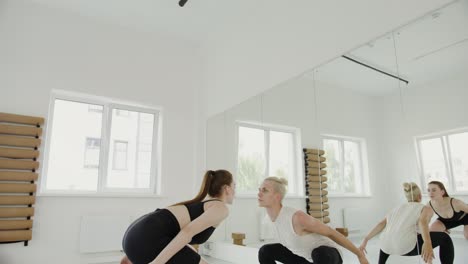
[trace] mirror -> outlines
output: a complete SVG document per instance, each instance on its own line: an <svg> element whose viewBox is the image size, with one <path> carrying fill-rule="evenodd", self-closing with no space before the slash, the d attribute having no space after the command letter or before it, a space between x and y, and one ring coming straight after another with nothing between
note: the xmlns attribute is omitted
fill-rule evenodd
<svg viewBox="0 0 468 264"><path fill-rule="evenodd" d="M262 211L257 207L256 187L264 174L288 177L290 188L284 204L305 210L305 180L302 148L323 148L326 154L330 213L331 227L348 227L350 240L359 245L363 236L394 207L406 201L402 191L402 182L416 182L424 191L429 180L437 179L445 182L451 195L467 202L468 183L468 92L466 88L468 62L468 1L462 0L448 5L318 67L307 71L209 119L207 126L207 168L226 168L232 171L237 180L237 196L228 219L211 240L231 242L231 232L246 233L246 244L254 246L271 237L261 223ZM451 233L455 246L455 263L461 263L468 257L461 246L466 245L463 235L463 228L457 228ZM370 263L378 262L379 242L376 238L368 250ZM419 263L419 257L392 257L386 263ZM345 252L345 261L354 262L354 257ZM425 195L423 203L429 200Z"/></svg>

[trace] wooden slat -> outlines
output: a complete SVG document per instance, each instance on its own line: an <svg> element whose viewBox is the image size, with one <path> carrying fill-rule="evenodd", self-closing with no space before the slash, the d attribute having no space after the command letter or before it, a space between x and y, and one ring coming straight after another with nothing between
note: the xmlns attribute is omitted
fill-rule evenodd
<svg viewBox="0 0 468 264"><path fill-rule="evenodd" d="M317 211L329 209L329 205L327 204L309 204L309 209L312 211Z"/></svg>
<svg viewBox="0 0 468 264"><path fill-rule="evenodd" d="M30 149L24 149L10 148L0 147L0 157L6 158L25 159L33 159L38 157L39 155L39 151Z"/></svg>
<svg viewBox="0 0 468 264"><path fill-rule="evenodd" d="M23 147L28 147L32 148L39 147L41 143L41 140L37 138L31 137L9 136L11 135L0 135L0 145L6 146Z"/></svg>
<svg viewBox="0 0 468 264"><path fill-rule="evenodd" d="M33 216L34 214L34 208L32 207L0 207L0 217L4 217L4 218L8 217L12 218L13 217L24 217Z"/></svg>
<svg viewBox="0 0 468 264"><path fill-rule="evenodd" d="M309 189L309 196L324 196L328 194L328 191L326 190L313 189Z"/></svg>
<svg viewBox="0 0 468 264"><path fill-rule="evenodd" d="M309 182L311 183L307 183L309 189L324 189L328 187L329 186L325 183L315 182Z"/></svg>
<svg viewBox="0 0 468 264"><path fill-rule="evenodd" d="M307 178L307 182L325 182L327 181L327 177L325 176L308 176Z"/></svg>
<svg viewBox="0 0 468 264"><path fill-rule="evenodd" d="M326 163L322 162L315 162L309 161L311 162L307 162L306 167L307 165L307 170L319 168L325 168L327 167Z"/></svg>
<svg viewBox="0 0 468 264"><path fill-rule="evenodd" d="M25 184L19 183L0 183L0 193L34 193L36 190L36 184L33 184L29 183L30 184L23 183Z"/></svg>
<svg viewBox="0 0 468 264"><path fill-rule="evenodd" d="M304 153L308 154L306 155L313 154L317 155L317 153L320 155L324 155L325 153L325 151L324 150L316 149L304 149Z"/></svg>
<svg viewBox="0 0 468 264"><path fill-rule="evenodd" d="M317 219L325 224L330 223L330 218L328 217L324 217L322 218L317 218Z"/></svg>
<svg viewBox="0 0 468 264"><path fill-rule="evenodd" d="M27 170L38 169L39 166L39 162L35 161L20 160L4 159L0 159L0 169L16 169L20 170L22 169Z"/></svg>
<svg viewBox="0 0 468 264"><path fill-rule="evenodd" d="M316 169L314 170L309 170L307 171L307 175L317 176L318 175L326 175L327 173L327 171L325 170L320 170Z"/></svg>
<svg viewBox="0 0 468 264"><path fill-rule="evenodd" d="M324 217L329 215L329 212L327 211L310 211L309 214L310 215L316 218Z"/></svg>
<svg viewBox="0 0 468 264"><path fill-rule="evenodd" d="M44 122L44 118L40 117L27 116L23 115L12 114L6 113L1 113L0 111L0 122L16 123L20 124L39 125L43 124Z"/></svg>
<svg viewBox="0 0 468 264"><path fill-rule="evenodd" d="M33 221L31 220L0 220L0 230L12 230L27 229L32 228L33 224Z"/></svg>
<svg viewBox="0 0 468 264"><path fill-rule="evenodd" d="M10 125L0 124L0 134L18 135L27 136L40 136L42 133L42 129L37 127L27 126L22 126Z"/></svg>
<svg viewBox="0 0 468 264"><path fill-rule="evenodd" d="M310 161L315 162L325 162L326 160L326 158L321 156L313 155L308 155L307 154L306 159L308 162Z"/></svg>
<svg viewBox="0 0 468 264"><path fill-rule="evenodd" d="M34 181L38 179L38 174L33 172L28 172L8 171L0 171L0 181Z"/></svg>
<svg viewBox="0 0 468 264"><path fill-rule="evenodd" d="M0 205L27 205L34 204L35 202L35 196L27 195L0 195Z"/></svg>
<svg viewBox="0 0 468 264"><path fill-rule="evenodd" d="M308 200L309 198L309 202L314 203L316 203L323 202L321 203L328 202L328 197L309 197Z"/></svg>
<svg viewBox="0 0 468 264"><path fill-rule="evenodd" d="M13 230L9 231L0 231L0 242L5 242L24 241L28 241L32 239L32 230Z"/></svg>

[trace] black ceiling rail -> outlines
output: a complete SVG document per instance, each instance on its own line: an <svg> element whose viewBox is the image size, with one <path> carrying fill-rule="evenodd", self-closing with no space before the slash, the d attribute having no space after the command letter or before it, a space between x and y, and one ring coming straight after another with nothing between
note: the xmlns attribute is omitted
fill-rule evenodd
<svg viewBox="0 0 468 264"><path fill-rule="evenodd" d="M399 80L406 83L407 84L409 84L409 81L394 75L381 70L366 64L355 59L349 57L345 55L342 55L342 57L353 62L368 68L383 74Z"/></svg>

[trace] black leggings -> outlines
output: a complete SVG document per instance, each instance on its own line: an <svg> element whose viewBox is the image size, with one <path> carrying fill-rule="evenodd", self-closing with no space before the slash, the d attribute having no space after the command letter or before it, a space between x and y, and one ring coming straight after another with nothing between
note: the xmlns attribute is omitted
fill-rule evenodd
<svg viewBox="0 0 468 264"><path fill-rule="evenodd" d="M278 261L285 264L312 264L308 260L303 257L297 255L292 252L287 248L281 244L278 243L274 244L267 244L261 247L259 251L258 258L260 264L274 264ZM314 264L342 264L343 262L339 253L337 249L332 247L324 246L320 246L312 251L311 256Z"/></svg>
<svg viewBox="0 0 468 264"><path fill-rule="evenodd" d="M179 223L173 214L166 209L158 209L156 211L143 216L138 219L130 225L125 234L123 240L123 249L130 261L134 264L146 264L154 260L159 253L165 248L180 231ZM170 264L199 264L201 258L199 254L186 245L172 257L167 263Z"/></svg>
<svg viewBox="0 0 468 264"><path fill-rule="evenodd" d="M452 240L449 235L444 232L430 232L430 236L432 243L433 248L440 246L439 254L440 258L441 264L453 264L454 258L454 248ZM417 243L414 249L408 253L402 256L413 256L420 255L421 253L423 242L422 235L418 233L417 239ZM385 264L388 259L390 255L380 250L379 260L379 264Z"/></svg>

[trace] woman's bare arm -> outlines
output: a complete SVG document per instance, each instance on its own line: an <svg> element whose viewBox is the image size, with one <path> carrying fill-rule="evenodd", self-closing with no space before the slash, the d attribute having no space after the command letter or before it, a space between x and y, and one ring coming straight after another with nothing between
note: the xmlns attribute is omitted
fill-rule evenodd
<svg viewBox="0 0 468 264"><path fill-rule="evenodd" d="M228 209L226 205L222 202L218 202L208 208L204 213L184 227L177 235L161 252L150 264L164 264L186 245L191 241L192 237L201 232L209 227L218 225L220 223L228 216Z"/></svg>

